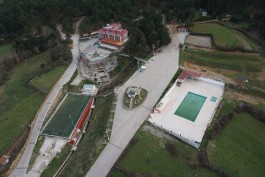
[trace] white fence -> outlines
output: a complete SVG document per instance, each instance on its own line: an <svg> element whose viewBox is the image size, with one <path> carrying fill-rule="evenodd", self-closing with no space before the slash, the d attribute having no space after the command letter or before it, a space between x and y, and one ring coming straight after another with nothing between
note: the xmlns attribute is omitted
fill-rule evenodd
<svg viewBox="0 0 265 177"><path fill-rule="evenodd" d="M210 79L203 77L202 76L199 80L214 84L221 86L225 86L225 83L220 81Z"/></svg>

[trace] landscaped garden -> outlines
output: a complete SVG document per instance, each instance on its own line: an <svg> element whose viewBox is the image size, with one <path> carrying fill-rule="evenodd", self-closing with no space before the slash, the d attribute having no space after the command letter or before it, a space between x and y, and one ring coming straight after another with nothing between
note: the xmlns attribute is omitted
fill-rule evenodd
<svg viewBox="0 0 265 177"><path fill-rule="evenodd" d="M124 95L123 103L125 107L129 109L133 109L137 107L142 104L145 100L148 94L148 91L145 89L140 87L130 86L132 87L128 87Z"/></svg>

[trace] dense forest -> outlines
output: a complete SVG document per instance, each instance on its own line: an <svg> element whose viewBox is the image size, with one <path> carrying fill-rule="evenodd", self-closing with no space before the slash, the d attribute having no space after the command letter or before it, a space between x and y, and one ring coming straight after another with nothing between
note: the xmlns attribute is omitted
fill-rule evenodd
<svg viewBox="0 0 265 177"><path fill-rule="evenodd" d="M19 35L27 33L37 35L41 33L42 26L46 25L54 29L57 23L62 23L65 29L71 31L72 27L72 22L74 18L82 16L87 16L91 24L100 22L119 21L122 19L134 19L151 6L153 6L160 11L166 14L168 20L176 19L184 21L193 17L196 12L200 9L206 10L214 18L226 14L231 14L247 18L256 13L264 13L265 5L265 0L2 0L0 3L0 34L9 36L11 39Z"/></svg>
<svg viewBox="0 0 265 177"><path fill-rule="evenodd" d="M220 18L228 14L232 15L232 19L236 22L246 22L250 24L248 30L256 32L265 41L265 0L0 0L0 43L12 43L13 49L15 53L10 60L6 60L5 63L0 63L0 67L2 71L1 75L3 76L18 63L41 52L48 50L51 52L51 56L56 63L66 61L70 54L65 55L62 51L66 51L68 41L64 42L59 39L59 35L56 29L56 24L62 24L64 32L69 34L73 32L73 24L76 19L84 16L86 17L81 27L86 28L93 27L96 29L104 24L118 21L122 22L123 26L129 29L130 40L127 44L126 51L132 55L144 56L151 51L153 44L157 48L170 42L170 38L167 30L161 22L162 17L161 14L165 14L168 23L187 23L191 23L195 20L207 20L205 19L196 19L196 15L202 11L208 11L207 19ZM137 20L140 16L145 18Z"/></svg>

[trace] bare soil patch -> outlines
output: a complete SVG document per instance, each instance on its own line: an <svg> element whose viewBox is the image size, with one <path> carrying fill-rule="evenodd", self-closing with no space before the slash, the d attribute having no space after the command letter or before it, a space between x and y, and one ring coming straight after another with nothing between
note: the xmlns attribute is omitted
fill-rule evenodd
<svg viewBox="0 0 265 177"><path fill-rule="evenodd" d="M210 37L206 36L199 36L191 35L187 35L187 36L185 40L185 44L196 46L201 47L208 48L212 48L211 39Z"/></svg>

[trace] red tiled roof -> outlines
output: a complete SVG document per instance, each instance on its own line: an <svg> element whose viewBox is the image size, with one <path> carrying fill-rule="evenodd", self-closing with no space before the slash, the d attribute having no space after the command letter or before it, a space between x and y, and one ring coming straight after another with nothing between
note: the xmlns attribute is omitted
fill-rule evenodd
<svg viewBox="0 0 265 177"><path fill-rule="evenodd" d="M191 71L183 70L181 74L178 76L178 80L184 80L187 78L185 77L191 76L197 78L202 76L202 73L195 72Z"/></svg>
<svg viewBox="0 0 265 177"><path fill-rule="evenodd" d="M78 136L78 129L75 129L72 134L71 139L70 137L69 143L72 145L74 145L77 140Z"/></svg>
<svg viewBox="0 0 265 177"><path fill-rule="evenodd" d="M120 41L116 41L104 38L100 41L103 43L111 44L117 46L121 47L122 46L123 46L125 42Z"/></svg>
<svg viewBox="0 0 265 177"><path fill-rule="evenodd" d="M94 98L92 97L87 105L84 110L76 126L76 128L81 129L86 119L89 114L93 101Z"/></svg>
<svg viewBox="0 0 265 177"><path fill-rule="evenodd" d="M117 23L115 23L109 26L105 27L104 27L98 30L99 33L110 33L119 35L123 35L129 32L127 31L129 30L123 29L119 26L121 25Z"/></svg>

